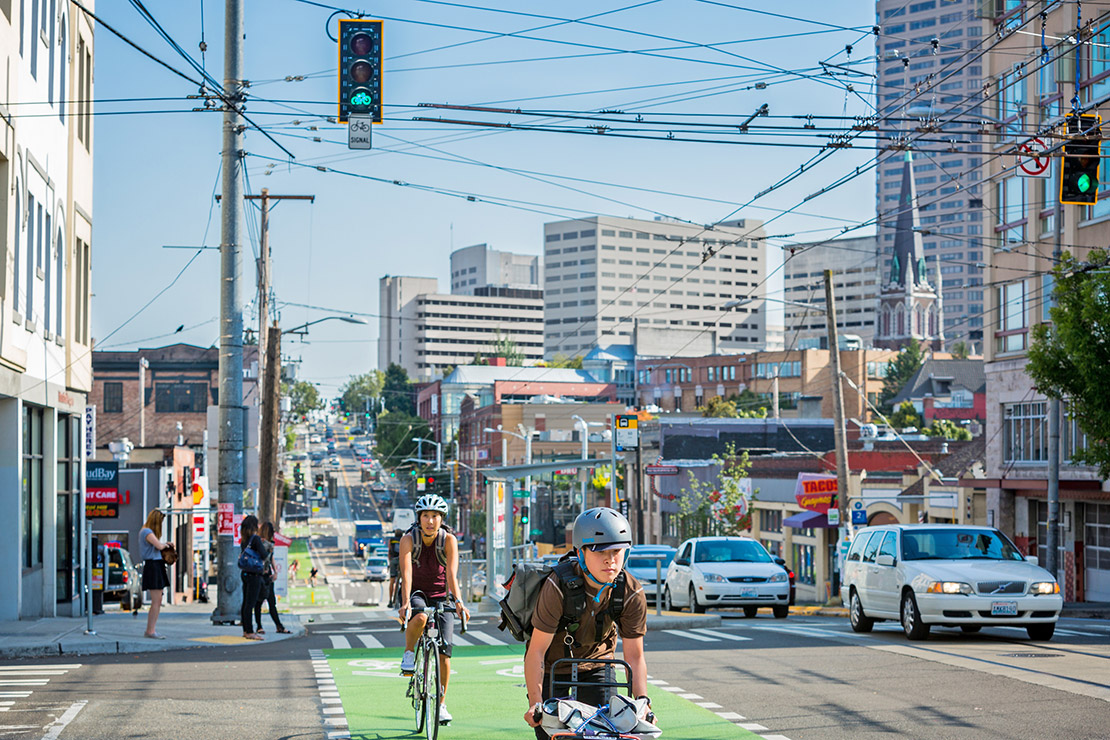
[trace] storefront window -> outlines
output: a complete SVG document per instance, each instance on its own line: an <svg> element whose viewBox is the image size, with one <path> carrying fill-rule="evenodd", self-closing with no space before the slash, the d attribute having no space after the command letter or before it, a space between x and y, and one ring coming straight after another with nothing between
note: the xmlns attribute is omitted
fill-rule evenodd
<svg viewBox="0 0 1110 740"><path fill-rule="evenodd" d="M44 409L24 404L22 417L23 435L21 499L23 548L23 568L30 568L41 566L43 559L43 513L44 509L43 490L43 431Z"/></svg>
<svg viewBox="0 0 1110 740"><path fill-rule="evenodd" d="M57 494L56 525L55 529L56 545L56 598L59 603L72 600L77 592L77 579L78 565L77 560L78 534L77 530L80 520L80 493L79 478L81 449L80 418L69 415L59 415L57 429L57 468L56 472Z"/></svg>
<svg viewBox="0 0 1110 740"><path fill-rule="evenodd" d="M815 585L814 554L814 546L795 544L792 547L792 552L791 565L796 575L796 582L802 584Z"/></svg>

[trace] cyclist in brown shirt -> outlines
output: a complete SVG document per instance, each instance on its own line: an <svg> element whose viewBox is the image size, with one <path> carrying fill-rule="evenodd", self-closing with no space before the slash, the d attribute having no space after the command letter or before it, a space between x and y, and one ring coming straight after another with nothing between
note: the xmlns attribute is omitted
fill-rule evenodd
<svg viewBox="0 0 1110 740"><path fill-rule="evenodd" d="M546 679L551 665L561 658L590 659L613 659L618 635L623 641L623 658L630 665L633 693L638 698L647 696L647 671L642 639L646 633L647 604L642 585L629 573L625 573L624 606L615 624L608 615L612 586L623 569L626 551L631 545L631 530L626 518L614 509L600 507L585 511L576 519L573 530L573 541L577 554L576 572L585 579L586 609L573 636L569 638L566 628L559 629L564 612L564 593L558 577L552 573L543 585L532 616L533 632L526 649L524 670L529 706L524 720L536 729L537 739L547 740L547 734L538 726L537 711L548 698L569 693L568 687L558 687L556 694ZM577 699L599 707L608 702L609 688L580 685L612 680L611 670L602 664L579 663ZM599 635L597 617L599 613L604 615ZM569 679L569 666L567 675L557 674L558 680Z"/></svg>

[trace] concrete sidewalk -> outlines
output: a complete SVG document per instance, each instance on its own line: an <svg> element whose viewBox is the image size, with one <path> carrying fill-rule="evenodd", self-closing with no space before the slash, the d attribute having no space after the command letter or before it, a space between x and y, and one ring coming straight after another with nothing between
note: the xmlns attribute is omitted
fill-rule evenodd
<svg viewBox="0 0 1110 740"><path fill-rule="evenodd" d="M87 619L63 617L0 622L0 659L77 655L150 652L215 646L260 645L265 643L243 639L240 625L216 626L210 620L215 604L196 603L187 605L163 607L155 630L167 639L161 640L145 637L147 609L135 614L114 609L93 617L93 629L97 634L85 634ZM291 634L277 634L265 608L263 612L264 641L283 640L303 636L306 630L296 614L281 614L281 621Z"/></svg>

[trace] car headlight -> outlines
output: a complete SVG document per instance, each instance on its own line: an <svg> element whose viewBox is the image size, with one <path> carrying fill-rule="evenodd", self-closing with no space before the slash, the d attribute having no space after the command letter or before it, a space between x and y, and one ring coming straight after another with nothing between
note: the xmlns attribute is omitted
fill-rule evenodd
<svg viewBox="0 0 1110 740"><path fill-rule="evenodd" d="M1035 595L1041 595L1060 594L1060 588L1058 582L1054 581L1049 581L1047 582L1037 582L1030 585L1029 593Z"/></svg>
<svg viewBox="0 0 1110 740"><path fill-rule="evenodd" d="M768 580L768 582L773 583L780 583L788 581L788 577L787 573L783 572L772 575Z"/></svg>
<svg viewBox="0 0 1110 740"><path fill-rule="evenodd" d="M970 585L966 583L956 582L932 582L926 590L928 593L949 594L959 594L972 595L973 591Z"/></svg>
<svg viewBox="0 0 1110 740"><path fill-rule="evenodd" d="M702 573L702 577L705 582L710 583L727 583L728 579L719 574L711 573Z"/></svg>

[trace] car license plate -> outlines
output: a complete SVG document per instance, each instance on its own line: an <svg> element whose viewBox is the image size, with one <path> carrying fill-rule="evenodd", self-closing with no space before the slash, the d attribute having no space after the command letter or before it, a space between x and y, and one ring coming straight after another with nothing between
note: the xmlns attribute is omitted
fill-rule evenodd
<svg viewBox="0 0 1110 740"><path fill-rule="evenodd" d="M991 616L1016 616L1018 612L1016 601L991 602Z"/></svg>
<svg viewBox="0 0 1110 740"><path fill-rule="evenodd" d="M756 588L746 587L748 588L741 588L740 593L741 598L754 598L758 596Z"/></svg>

